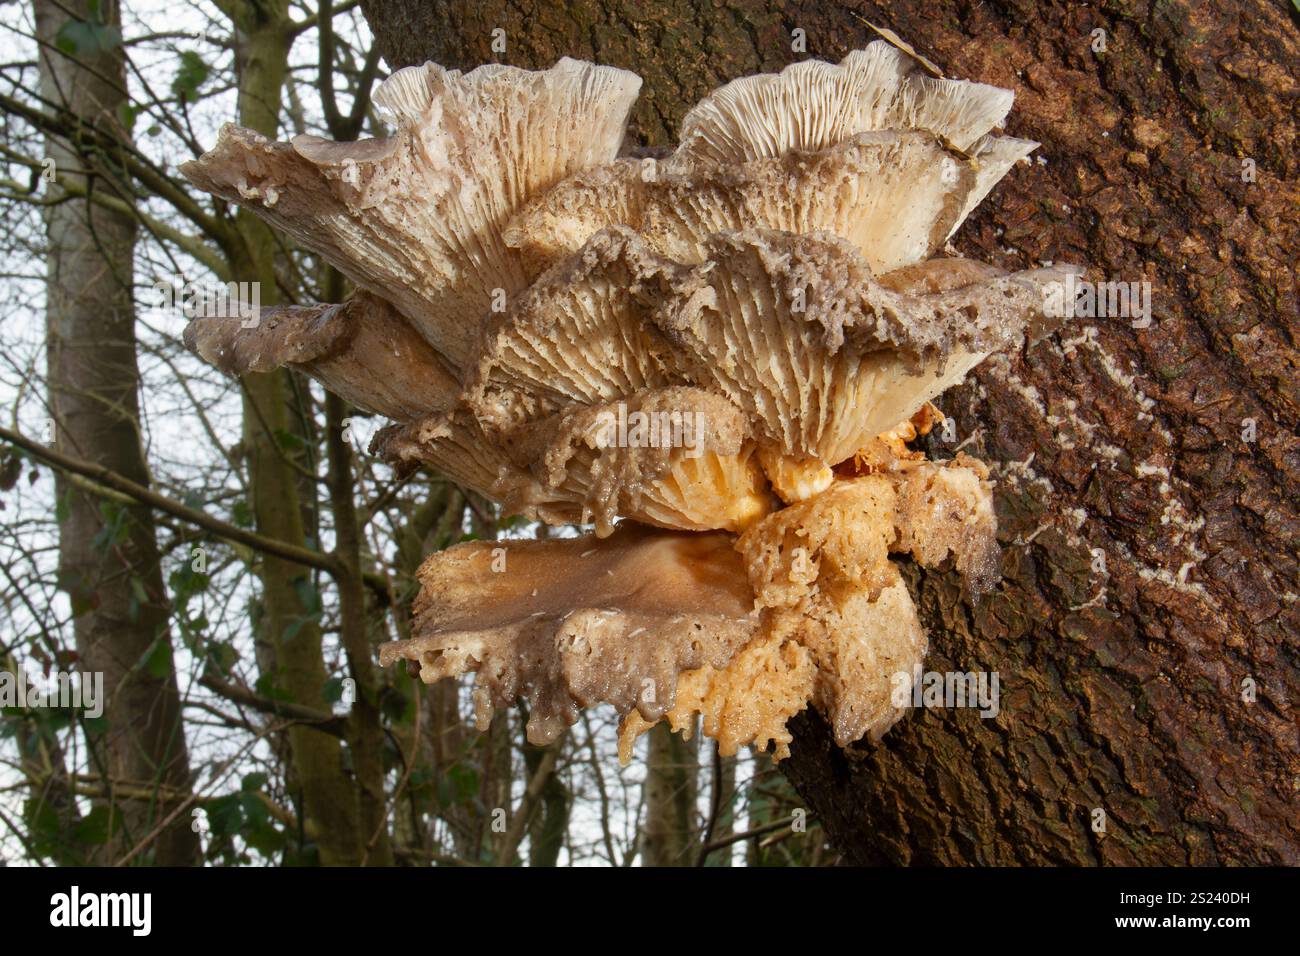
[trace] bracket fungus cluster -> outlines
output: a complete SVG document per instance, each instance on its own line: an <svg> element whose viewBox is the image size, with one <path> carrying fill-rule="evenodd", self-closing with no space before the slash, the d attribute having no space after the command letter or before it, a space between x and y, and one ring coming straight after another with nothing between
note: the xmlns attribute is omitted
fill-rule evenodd
<svg viewBox="0 0 1300 956"><path fill-rule="evenodd" d="M907 445L937 421L931 400L994 351L1014 347L1039 328L1045 291L1069 266L1010 273L942 251L967 214L1037 144L996 134L1012 103L1011 91L938 77L898 46L877 41L835 65L813 60L722 86L686 114L677 149L659 160L620 157L627 118L641 82L632 72L565 59L540 73L492 64L464 74L431 64L397 71L374 95L397 127L391 137L346 144L303 135L286 144L227 126L215 148L183 169L203 189L249 208L344 272L358 291L344 304L267 309L254 329L232 316L194 319L186 340L201 356L233 374L294 366L361 408L392 420L371 448L401 468L427 466L535 521L595 526L580 538L462 543L430 557L421 568L413 638L381 647L381 662L412 661L426 683L474 672L478 722L521 697L529 703L529 739L545 744L593 704L612 704L622 717L621 752L626 760L636 735L662 720L687 733L697 724L729 754L746 743L786 755L789 718L811 703L826 716L840 745L883 733L901 715L891 700L891 677L920 663L927 641L892 553L906 553L927 567L950 559L978 587L996 575L995 522L986 467L965 456L933 462Z"/></svg>

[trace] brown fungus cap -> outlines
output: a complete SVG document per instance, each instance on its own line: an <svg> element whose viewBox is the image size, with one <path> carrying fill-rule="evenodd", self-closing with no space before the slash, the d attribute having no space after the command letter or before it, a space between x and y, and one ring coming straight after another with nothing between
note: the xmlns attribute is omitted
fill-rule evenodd
<svg viewBox="0 0 1300 956"><path fill-rule="evenodd" d="M598 536L610 535L619 516L661 527L700 531L718 529L740 531L775 505L754 453L746 420L735 407L717 394L687 387L642 390L610 404L568 406L565 411L498 435L488 434L466 408L380 431L371 450L397 465L423 464L502 504L504 512L559 525L595 523Z"/></svg>
<svg viewBox="0 0 1300 956"><path fill-rule="evenodd" d="M619 514L657 526L689 530L742 530L774 506L756 459L744 416L725 399L714 393L687 387L642 390L616 402L571 407L568 411L528 427L508 443L515 463L528 469L535 479L520 489L497 488L509 511L516 501L525 502L540 484L544 498L561 497L582 503L581 523L595 522L597 535L609 535Z"/></svg>
<svg viewBox="0 0 1300 956"><path fill-rule="evenodd" d="M400 472L424 466L442 474L464 487L490 497L501 479L514 473L523 478L523 473L514 466L505 452L486 436L476 419L462 407L404 424L394 424L380 430L371 441L370 451L388 461Z"/></svg>
<svg viewBox="0 0 1300 956"><path fill-rule="evenodd" d="M678 675L686 670L724 665L757 631L758 619L740 560L729 535L658 532L628 524L604 540L588 536L563 540L464 543L430 557L418 573L423 586L415 603L414 638L381 646L381 665L404 659L417 663L424 682L476 672L475 700L478 725L485 729L493 711L522 697L529 705L528 738L534 744L546 744L577 719L578 708L607 702L623 715L634 709L653 722L674 705Z"/></svg>
<svg viewBox="0 0 1300 956"><path fill-rule="evenodd" d="M478 417L489 427L502 431L556 413L568 405L609 402L646 388L680 384L661 334L647 318L672 291L672 281L686 269L655 254L639 236L625 228L613 228L592 237L579 251L552 267L503 313L487 321L474 363L467 378L466 394Z"/></svg>
<svg viewBox="0 0 1300 956"><path fill-rule="evenodd" d="M452 407L459 392L458 380L447 370L441 356L385 301L360 291L341 305L273 306L261 310L258 316L227 315L194 317L184 331L185 345L212 364L233 377L291 366L320 381L324 387L366 411L405 421Z"/></svg>

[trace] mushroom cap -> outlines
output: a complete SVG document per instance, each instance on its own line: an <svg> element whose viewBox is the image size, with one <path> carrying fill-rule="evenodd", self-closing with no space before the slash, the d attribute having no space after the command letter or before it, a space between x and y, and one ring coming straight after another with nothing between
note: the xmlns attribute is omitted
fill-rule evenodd
<svg viewBox="0 0 1300 956"><path fill-rule="evenodd" d="M536 480L527 486L528 490L540 483L546 496L561 496L581 503L583 524L595 520L597 535L608 535L621 514L649 524L687 530L740 530L773 508L762 472L754 457L745 418L733 405L714 393L686 387L643 390L611 404L573 406L564 413L531 425L508 444L515 462L528 468ZM503 494L508 507L520 492Z"/></svg>
<svg viewBox="0 0 1300 956"><path fill-rule="evenodd" d="M759 446L759 460L764 473L768 477L773 489L784 502L791 503L808 499L825 490L835 478L831 467L818 458L798 458L786 454L773 444L766 443Z"/></svg>
<svg viewBox="0 0 1300 956"><path fill-rule="evenodd" d="M625 225L637 231L644 222L646 202L651 191L647 186L660 178L658 161L649 158L641 159L624 157L607 164L578 171L521 207L508 222L503 231L504 242L535 261L553 263L578 250L597 232L611 225Z"/></svg>
<svg viewBox="0 0 1300 956"><path fill-rule="evenodd" d="M655 254L634 232L618 227L592 237L577 253L554 265L500 315L492 317L485 326L475 361L466 378L466 396L479 419L499 432L559 411L568 405L609 402L647 388L674 384L667 344L649 319L649 315L671 291L671 280L685 269Z"/></svg>
<svg viewBox="0 0 1300 956"><path fill-rule="evenodd" d="M213 150L180 168L199 187L250 209L340 269L357 285L389 300L453 366L460 367L477 341L479 327L497 298L523 290L531 278L528 262L502 242L501 230L512 211L574 171L613 160L641 81L634 73L564 58L549 70L533 72L500 65L482 66L464 75L432 64L400 70L375 89L374 102L392 116L398 128L392 137L341 144L302 134L289 143L272 142L250 130L226 126Z"/></svg>
<svg viewBox="0 0 1300 956"><path fill-rule="evenodd" d="M324 387L366 411L399 420L408 420L453 407L459 393L459 380L446 368L444 360L386 301L360 291L340 305L273 306L262 309L256 318L237 315L207 315L194 318L182 333L187 346L205 360L232 377L291 365L321 382Z"/></svg>
<svg viewBox="0 0 1300 956"><path fill-rule="evenodd" d="M843 460L879 433L908 418L935 395L956 383L991 351L1018 343L1030 318L1042 312L1043 286L1060 280L1062 269L1042 269L1013 274L985 272L984 278L931 293L900 293L875 280L855 247L826 234L800 236L755 230L738 233L719 233L709 238L706 263L692 270L653 320L686 361L686 376L698 386L717 390L753 419L756 437L801 462L813 458L830 465ZM952 277L970 278L957 270Z"/></svg>
<svg viewBox="0 0 1300 956"><path fill-rule="evenodd" d="M775 506L754 453L744 416L721 396L692 388L645 389L612 403L568 406L563 413L535 420L511 432L489 435L466 408L380 431L371 449L396 464L426 464L460 483L502 503L504 512L556 524L595 524L598 536L609 536L619 515L659 527L698 531L720 529L739 531Z"/></svg>
<svg viewBox="0 0 1300 956"><path fill-rule="evenodd" d="M690 534L654 531L627 523L606 538L584 537L538 541L468 542L432 555L417 573L423 585L415 604L414 638L380 646L381 665L404 659L417 663L424 683L475 671L478 726L485 728L493 710L523 697L529 704L528 739L545 745L577 719L578 708L608 702L622 715L634 709L653 722L674 705L678 674L704 666L722 666L754 635L759 622L739 557L726 533Z"/></svg>
<svg viewBox="0 0 1300 956"><path fill-rule="evenodd" d="M923 129L863 132L813 153L798 149L724 165L703 164L678 172L659 172L651 160L626 160L571 176L521 209L505 229L506 242L541 260L553 261L578 249L594 232L619 223L640 232L654 251L681 262L703 262L711 233L757 228L799 233L830 232L855 244L874 273L882 273L921 261L939 251L993 185L1037 145L1029 141L987 136L970 156Z"/></svg>
<svg viewBox="0 0 1300 956"><path fill-rule="evenodd" d="M389 425L375 434L368 449L393 464L396 470L408 472L422 466L429 467L460 485L490 498L505 475L522 474L499 447L486 435L477 420L461 407L406 423Z"/></svg>
<svg viewBox="0 0 1300 956"><path fill-rule="evenodd" d="M1014 92L989 85L932 77L914 59L886 41L876 41L849 53L838 66L814 59L791 64L779 73L754 75L731 81L703 99L685 115L671 166L676 170L705 164L724 165L777 156L789 150L819 151L861 133L876 130L926 130L939 135L963 152L1004 120L1014 100Z"/></svg>

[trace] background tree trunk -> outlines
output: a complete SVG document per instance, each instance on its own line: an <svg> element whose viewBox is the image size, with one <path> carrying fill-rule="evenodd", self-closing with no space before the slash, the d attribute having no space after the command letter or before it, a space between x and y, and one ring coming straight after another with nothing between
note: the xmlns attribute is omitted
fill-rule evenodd
<svg viewBox="0 0 1300 956"><path fill-rule="evenodd" d="M698 787L698 733L689 742L672 732L666 723L660 723L648 732L645 761L646 773L644 785L645 820L640 833L642 861L645 866L695 866L699 830L697 809Z"/></svg>
<svg viewBox="0 0 1300 956"><path fill-rule="evenodd" d="M322 865L355 865L388 860L387 841L366 853L371 832L363 836L360 800L356 784L345 764L345 752L339 739L307 724L295 723L288 729L293 786L307 836L317 844ZM250 374L244 378L244 443L248 461L252 505L258 531L268 537L298 545L304 544L303 498L300 489L301 472L280 439L293 431L291 374L283 369L265 374ZM307 568L264 554L259 571L262 588L258 637L274 670L261 676L279 693L310 707L323 707L326 673L320 628L304 595L315 588ZM286 0L257 3L241 1L230 6L235 31L239 89L239 123L274 139L279 127L281 93L287 68L290 19ZM235 216L243 242L242 257L231 263L231 274L243 281L259 281L262 307L279 300L275 271L276 239L268 226L242 208ZM354 610L349 599L349 626Z"/></svg>
<svg viewBox="0 0 1300 956"><path fill-rule="evenodd" d="M102 673L104 695L103 731L85 726L100 796L93 802L102 815L91 830L80 828L86 862L110 864L148 840L139 858L162 866L196 863L200 844L181 803L192 790L178 689L172 665L168 597L164 586L152 512L146 507L115 503L81 490L61 476L56 486L63 513L60 523L60 584L72 601L77 652L85 682ZM93 170L65 139L47 137L46 152L62 182L49 182L47 196L61 199L47 210L47 341L49 404L58 449L97 462L142 486L150 483L140 431L133 285L136 224L129 216L76 195L119 196L122 181L111 156L100 156ZM41 93L51 110L64 110L86 127L119 128L119 108L127 103L125 66L119 42L65 44L64 26L80 20L104 38L121 22L117 2L35 0L34 9L40 48Z"/></svg>
<svg viewBox="0 0 1300 956"><path fill-rule="evenodd" d="M1037 163L1015 169L962 229L954 243L958 253L1017 269L1045 260L1086 263L1094 280L1151 281L1155 322L1141 330L1120 319L1080 320L1026 352L989 362L941 401L966 451L995 465L1004 579L994 592L972 605L953 574L908 572L932 641L927 669L998 672L1001 714L986 721L970 710L914 711L880 743L840 751L815 713L800 716L792 757L782 765L847 861L863 863L1024 863L1199 864L1300 862L1300 821L1293 809L1300 773L1295 720L1297 601L1297 306L1293 267L1300 213L1296 127L1297 15L1287 4L1262 0L1071 3L1006 0L826 4L657 1L653 3L363 0L386 61L394 68L430 59L460 69L495 60L538 69L566 54L634 70L646 78L630 135L640 144L669 144L685 108L723 81L811 56L836 60L875 37L859 18L891 28L951 75L1015 89L1009 133L1041 141ZM496 28L505 29L505 54L490 49ZM804 31L806 53L791 49L795 29ZM932 436L931 454L954 452Z"/></svg>

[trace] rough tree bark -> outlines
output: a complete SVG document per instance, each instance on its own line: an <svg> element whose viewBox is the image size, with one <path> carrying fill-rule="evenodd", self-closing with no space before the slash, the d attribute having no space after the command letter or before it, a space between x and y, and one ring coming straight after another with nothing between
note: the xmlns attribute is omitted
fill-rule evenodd
<svg viewBox="0 0 1300 956"><path fill-rule="evenodd" d="M782 765L847 861L863 863L1207 864L1300 862L1300 821L1293 810L1300 774L1295 718L1297 601L1297 306L1293 265L1300 212L1296 131L1298 16L1287 4L1262 0L1133 0L1092 5L1024 0L898 0L888 3L604 2L364 0L363 7L391 67L431 60L462 69L497 60L537 69L566 54L635 70L646 79L631 135L643 144L670 144L684 109L722 81L810 56L836 60L875 37L859 18L893 29L950 74L1016 90L1008 132L1041 141L1040 162L1016 168L958 233L958 252L1016 269L1044 260L1087 263L1091 280L1151 281L1155 321L1142 330L1121 319L1082 320L1025 352L987 364L942 402L968 452L996 465L1004 578L994 593L972 604L952 574L909 572L932 641L927 669L999 672L1001 714L985 721L972 710L917 710L879 744L838 751L817 715L801 715L792 757ZM505 29L505 54L491 51L495 28ZM807 53L792 52L793 30L804 30ZM1105 834L1092 829L1096 809L1105 811ZM931 438L932 455L954 449Z"/></svg>
<svg viewBox="0 0 1300 956"><path fill-rule="evenodd" d="M101 778L103 796L94 803L109 810L102 841L85 849L87 862L112 863L149 839L138 858L165 866L197 863L199 843L181 803L190 793L191 778L177 683L171 664L169 613L152 513L147 507L110 504L58 477L55 488L66 512L59 524L59 577L72 602L76 645L83 675L103 674L105 732L88 734L93 772ZM61 200L47 207L47 342L49 405L57 447L147 486L150 480L141 438L133 297L135 224L131 217L79 196L101 194L120 198L111 155L90 160L65 139L46 137L46 152L62 182L50 182L48 196ZM59 40L87 34L61 30L76 20L103 35L121 21L119 5L109 2L35 0L34 9L40 52L40 89L49 106L90 127L118 128L118 109L126 103L126 72L120 44L81 42L71 51Z"/></svg>

